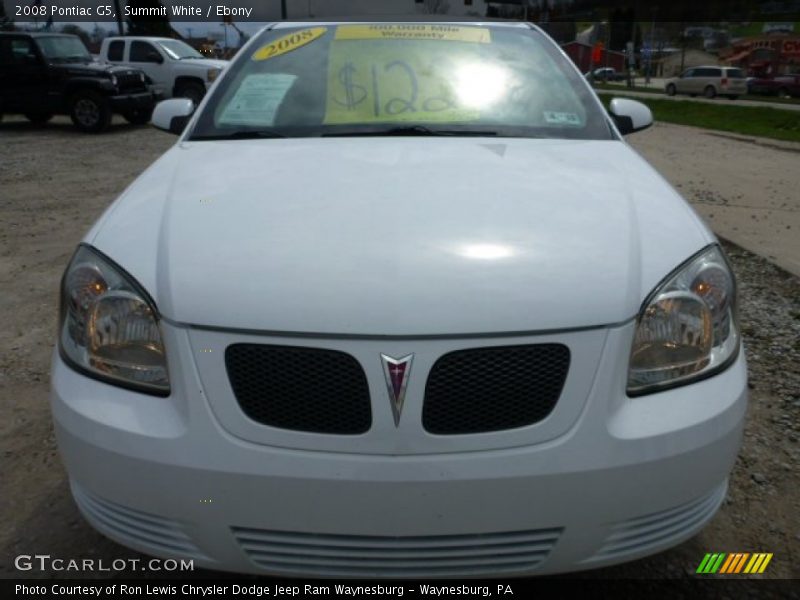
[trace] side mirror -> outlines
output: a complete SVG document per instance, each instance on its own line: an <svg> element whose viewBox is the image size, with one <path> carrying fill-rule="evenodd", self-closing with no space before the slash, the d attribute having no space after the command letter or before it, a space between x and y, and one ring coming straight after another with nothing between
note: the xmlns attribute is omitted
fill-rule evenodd
<svg viewBox="0 0 800 600"><path fill-rule="evenodd" d="M151 62L160 64L164 62L163 58L157 51L151 51L146 54L147 62Z"/></svg>
<svg viewBox="0 0 800 600"><path fill-rule="evenodd" d="M621 134L625 135L643 130L652 125L653 121L653 117L651 111L647 106L640 102L628 99L620 98L615 98L611 100L609 107L609 112L617 127Z"/></svg>
<svg viewBox="0 0 800 600"><path fill-rule="evenodd" d="M158 103L154 109L151 121L156 128L178 135L182 133L186 126L194 111L195 107L191 100L184 98L173 98Z"/></svg>

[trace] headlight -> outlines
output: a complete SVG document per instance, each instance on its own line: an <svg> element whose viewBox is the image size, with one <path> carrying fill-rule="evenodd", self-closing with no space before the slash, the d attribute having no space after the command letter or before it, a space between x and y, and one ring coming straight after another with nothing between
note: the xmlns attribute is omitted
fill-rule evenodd
<svg viewBox="0 0 800 600"><path fill-rule="evenodd" d="M144 73L140 71L139 75L140 81L143 83L147 82L146 81L146 77Z"/></svg>
<svg viewBox="0 0 800 600"><path fill-rule="evenodd" d="M221 71L220 69L208 69L207 74L207 79L209 82L213 82L217 78Z"/></svg>
<svg viewBox="0 0 800 600"><path fill-rule="evenodd" d="M160 395L168 395L170 391L165 351L159 328L157 311L148 296L129 275L93 249L82 245L75 253L62 279L59 345L62 355L68 363L87 374L111 383Z"/></svg>
<svg viewBox="0 0 800 600"><path fill-rule="evenodd" d="M736 290L734 277L721 249L717 245L706 248L682 265L653 291L645 302L638 318L630 359L627 387L628 396L636 396L687 383L706 377L729 366L737 356L740 344L737 322Z"/></svg>
<svg viewBox="0 0 800 600"><path fill-rule="evenodd" d="M118 83L118 80L116 76L112 74L110 75L110 79L112 86L116 87Z"/></svg>

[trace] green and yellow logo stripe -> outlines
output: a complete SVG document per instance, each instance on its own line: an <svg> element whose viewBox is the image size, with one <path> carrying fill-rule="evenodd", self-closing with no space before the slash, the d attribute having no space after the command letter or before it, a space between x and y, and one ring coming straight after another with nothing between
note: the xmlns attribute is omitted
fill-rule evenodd
<svg viewBox="0 0 800 600"><path fill-rule="evenodd" d="M773 553L707 553L696 570L696 574L757 574L764 573L767 566L773 557Z"/></svg>

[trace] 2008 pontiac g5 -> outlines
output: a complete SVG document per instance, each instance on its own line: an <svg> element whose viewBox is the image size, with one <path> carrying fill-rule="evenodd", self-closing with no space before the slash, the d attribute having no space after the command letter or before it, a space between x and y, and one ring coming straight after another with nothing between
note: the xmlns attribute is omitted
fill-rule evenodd
<svg viewBox="0 0 800 600"><path fill-rule="evenodd" d="M83 239L62 277L59 341L52 368L52 407L58 439L76 501L87 521L110 538L148 554L193 558L197 566L254 573L361 577L426 577L540 574L595 568L659 552L696 534L718 511L740 443L746 406L746 366L737 323L735 279L719 244L691 208L621 137L652 124L650 110L635 101L616 99L607 112L569 59L541 30L527 24L410 22L287 22L266 27L244 47L196 110L188 99L166 100L155 109L153 124L180 134L179 141L130 186Z"/></svg>

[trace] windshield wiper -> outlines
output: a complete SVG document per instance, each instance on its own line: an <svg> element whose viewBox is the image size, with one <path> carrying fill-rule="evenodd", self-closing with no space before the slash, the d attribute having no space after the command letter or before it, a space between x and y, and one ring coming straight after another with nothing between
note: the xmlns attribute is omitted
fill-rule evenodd
<svg viewBox="0 0 800 600"><path fill-rule="evenodd" d="M224 133L211 135L206 135L192 136L190 140L221 140L244 139L280 138L287 138L288 136L273 130L263 129L265 130L240 130L228 133Z"/></svg>
<svg viewBox="0 0 800 600"><path fill-rule="evenodd" d="M321 134L325 137L348 137L371 136L496 136L498 132L494 131L459 129L434 129L420 125L415 125L411 126L401 126L378 130L353 131L337 133L336 132Z"/></svg>

